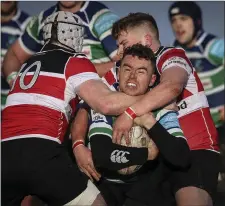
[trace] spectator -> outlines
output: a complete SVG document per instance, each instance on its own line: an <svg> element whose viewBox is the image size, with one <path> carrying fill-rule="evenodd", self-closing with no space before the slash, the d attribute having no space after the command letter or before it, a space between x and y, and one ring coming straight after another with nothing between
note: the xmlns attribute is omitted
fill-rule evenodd
<svg viewBox="0 0 225 206"><path fill-rule="evenodd" d="M18 7L18 2L14 1L1 1L1 66L3 62L3 60L7 51L11 44L13 44L19 36L23 33L30 18L29 17L25 12L21 11ZM15 73L13 73L6 79L1 70L1 110L4 108L6 100L7 95L9 91L9 86L7 82L7 81L10 82L10 79L15 77Z"/></svg>
<svg viewBox="0 0 225 206"><path fill-rule="evenodd" d="M116 44L115 40L111 37L111 30L112 24L119 18L114 13L109 10L106 6L101 3L93 1L59 1L56 5L42 12L37 16L32 19L23 35L11 46L6 55L6 57L3 63L3 74L7 77L13 72L17 71L20 67L30 56L36 52L40 51L43 45L43 36L42 32L43 22L46 18L48 16L57 11L69 11L74 13L79 16L82 20L85 27L85 33L83 51L87 56L94 64L100 76L112 67L113 62L116 58Z"/></svg>
<svg viewBox="0 0 225 206"><path fill-rule="evenodd" d="M220 146L221 144L221 150L223 154L222 165L222 172L225 173L225 128L224 117L225 119L224 110L224 91L224 39L219 38L212 34L205 32L203 28L202 15L201 9L196 2L189 1L189 2L178 1L172 4L169 9L169 17L171 24L176 40L174 43L175 46L179 46L185 49L187 56L190 60L192 64L195 68L202 83L206 94L210 109L211 114L218 131Z"/></svg>

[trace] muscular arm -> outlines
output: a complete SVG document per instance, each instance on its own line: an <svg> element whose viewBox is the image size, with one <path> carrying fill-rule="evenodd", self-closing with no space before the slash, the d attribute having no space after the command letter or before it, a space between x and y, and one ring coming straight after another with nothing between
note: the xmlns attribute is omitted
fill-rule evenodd
<svg viewBox="0 0 225 206"><path fill-rule="evenodd" d="M83 140L85 143L85 139L88 128L88 113L85 109L81 108L80 108L77 113L75 118L72 124L71 129L72 143L78 140Z"/></svg>
<svg viewBox="0 0 225 206"><path fill-rule="evenodd" d="M119 61L120 57L119 59L119 56L116 55L113 59L112 57L112 61L107 62L103 63L98 63L100 64L95 63L94 65L96 69L99 76L102 77L112 68L114 67L116 61Z"/></svg>
<svg viewBox="0 0 225 206"><path fill-rule="evenodd" d="M123 93L119 92L112 91L100 80L90 80L86 82L85 82L80 86L78 91L77 92L80 97L86 102L87 102L90 107L97 112L107 115L118 115L125 111L127 107L131 106L133 104L142 98L142 96L129 96Z"/></svg>
<svg viewBox="0 0 225 206"><path fill-rule="evenodd" d="M133 105L132 106L132 107L137 115L138 116L140 116L148 112L164 106L173 101L177 98L182 91L188 79L188 75L186 71L181 68L177 67L173 67L168 69L162 73L160 81L160 84L158 85L150 91L139 101Z"/></svg>
<svg viewBox="0 0 225 206"><path fill-rule="evenodd" d="M16 72L20 70L21 65L32 55L28 53L20 46L19 41L20 40L16 40L15 43L12 44L8 50L4 58L3 64L3 68L2 70L5 77L7 78L8 75L13 72L16 71Z"/></svg>

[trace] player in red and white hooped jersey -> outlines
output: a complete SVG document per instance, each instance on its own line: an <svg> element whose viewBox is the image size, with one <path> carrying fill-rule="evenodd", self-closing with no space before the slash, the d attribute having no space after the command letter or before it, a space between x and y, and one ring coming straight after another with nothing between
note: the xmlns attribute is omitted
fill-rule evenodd
<svg viewBox="0 0 225 206"><path fill-rule="evenodd" d="M159 31L155 19L149 14L138 12L140 13L132 13L114 23L112 30L112 34L117 41L118 47L118 54L122 54L124 49L134 44L139 43L149 46L155 53L159 78L160 80L157 86L152 89L139 101L133 105L131 107L138 117L146 113L162 107L176 100L179 108L178 115L180 124L191 150L192 163L191 167L184 171L177 170L172 172L171 180L177 203L177 205L212 205L212 194L216 191L217 179L219 171L219 158L217 134L216 129L211 117L207 100L201 83L195 71L187 57L186 57L184 49L166 47L162 47L159 38ZM124 114L117 118L114 125L113 132L113 142L120 143L123 133L126 137L128 133L134 122Z"/></svg>
<svg viewBox="0 0 225 206"><path fill-rule="evenodd" d="M71 116L79 100L78 95L99 112L107 114L119 114L125 111L125 109L141 98L139 97L131 97L118 92L112 92L103 82L98 75L94 66L84 55L79 53L81 51L84 31L80 18L72 13L59 11L55 13L47 18L43 30L43 35L46 43L40 52L31 57L28 61L23 64L14 82L11 90L7 99L6 106L2 114L2 204L6 206L9 205L19 205L25 196L30 195L34 195L38 197L49 205L104 205L104 201L97 189L84 173L81 173L77 166L70 158L66 150L61 144Z"/></svg>
<svg viewBox="0 0 225 206"><path fill-rule="evenodd" d="M218 153L219 147L218 149L217 133L209 111L209 107L208 102L206 98L202 84L197 74L190 61L186 56L184 50L180 48L166 47L160 47L156 53L158 74L159 72L160 76L164 71L174 66L178 66L183 69L187 72L189 77L185 86L182 92L178 97L177 101L179 110L179 115L178 117L183 130L188 141L189 146L191 150L197 150L204 149L213 151Z"/></svg>

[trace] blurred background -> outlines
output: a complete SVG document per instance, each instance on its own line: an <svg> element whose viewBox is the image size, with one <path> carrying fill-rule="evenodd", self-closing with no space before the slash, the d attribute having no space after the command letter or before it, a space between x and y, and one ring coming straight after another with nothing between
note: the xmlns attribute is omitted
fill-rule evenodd
<svg viewBox="0 0 225 206"><path fill-rule="evenodd" d="M168 17L168 9L172 2L173 1L157 1L159 2L144 1L100 1L110 8L114 12L119 16L122 17L126 15L131 12L147 12L154 16L156 20L159 27L160 33L160 37L162 45L172 45L174 38ZM205 31L210 32L220 37L224 37L224 1L197 1L202 10L203 18L203 27ZM31 15L35 15L39 13L39 12L48 8L56 3L56 1L21 1L19 4L20 8L26 12Z"/></svg>

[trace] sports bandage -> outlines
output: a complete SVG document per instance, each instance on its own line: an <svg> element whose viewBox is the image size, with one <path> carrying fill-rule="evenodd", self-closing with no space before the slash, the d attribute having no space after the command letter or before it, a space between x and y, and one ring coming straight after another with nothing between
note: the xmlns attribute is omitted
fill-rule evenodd
<svg viewBox="0 0 225 206"><path fill-rule="evenodd" d="M137 117L137 116L134 110L130 107L129 107L125 110L125 114L133 120Z"/></svg>
<svg viewBox="0 0 225 206"><path fill-rule="evenodd" d="M9 85L10 85L12 81L14 81L18 73L19 72L14 72L16 71L12 72L7 76L6 80Z"/></svg>
<svg viewBox="0 0 225 206"><path fill-rule="evenodd" d="M77 146L84 145L84 141L82 140L77 140L73 143L72 147L73 151Z"/></svg>

